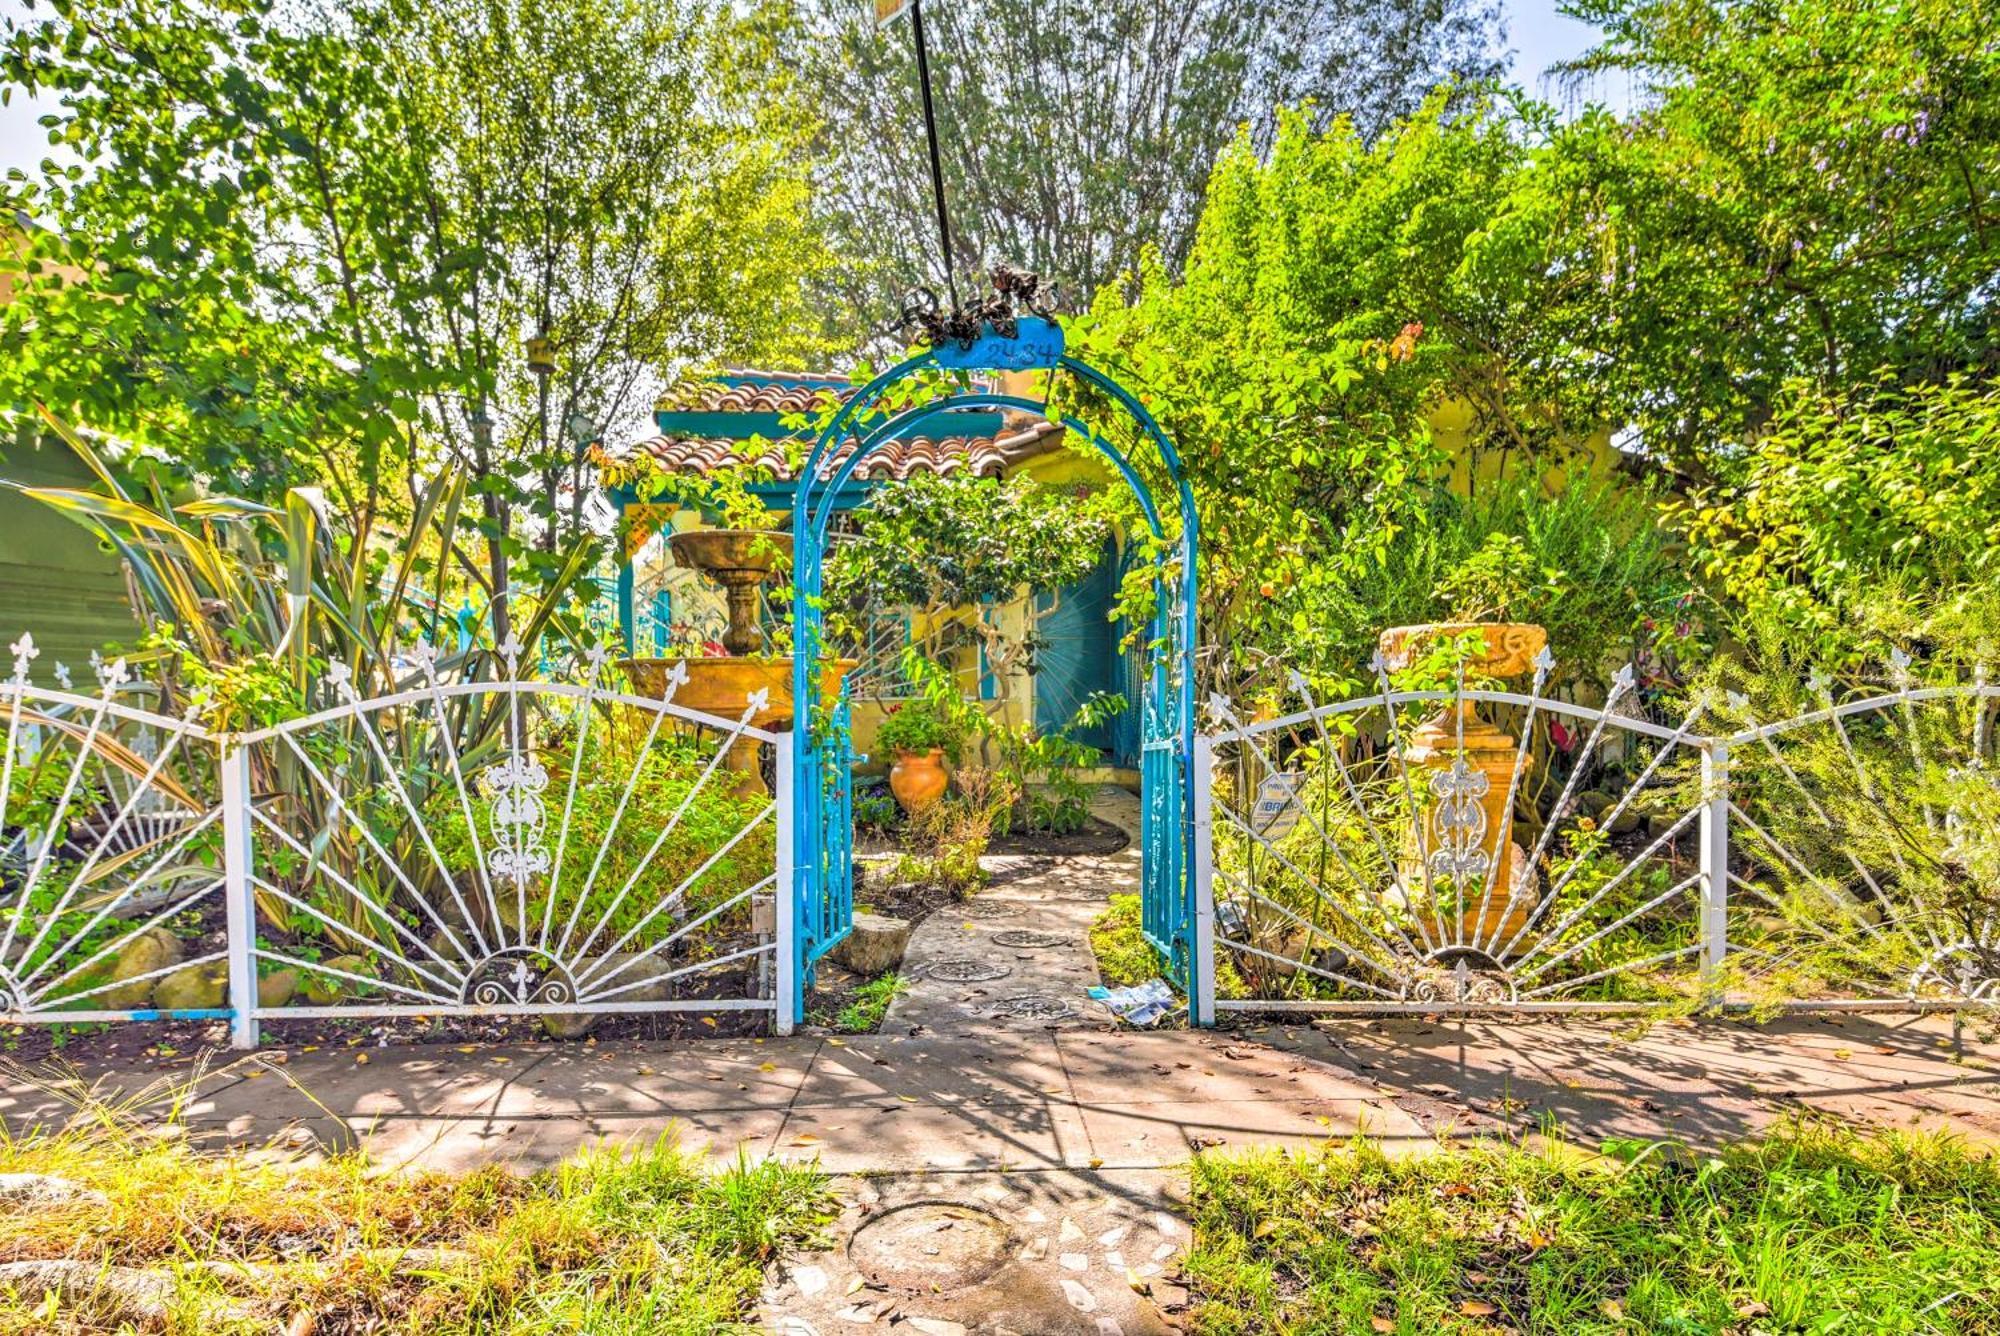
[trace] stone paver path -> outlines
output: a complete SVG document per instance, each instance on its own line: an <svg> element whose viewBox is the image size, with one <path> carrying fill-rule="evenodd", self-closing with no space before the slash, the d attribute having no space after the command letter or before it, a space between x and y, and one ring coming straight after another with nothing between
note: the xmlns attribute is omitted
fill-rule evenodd
<svg viewBox="0 0 2000 1336"><path fill-rule="evenodd" d="M1100 981L1088 939L1089 929L1112 893L1137 889L1140 865L1137 799L1125 790L1105 788L1093 804L1093 814L1125 830L1132 840L1125 850L1106 856L998 856L981 859L994 881L966 905L939 909L913 931L902 970L911 987L891 1005L880 1031L889 1034L961 1035L1109 1023L1112 1015L1085 994Z"/></svg>

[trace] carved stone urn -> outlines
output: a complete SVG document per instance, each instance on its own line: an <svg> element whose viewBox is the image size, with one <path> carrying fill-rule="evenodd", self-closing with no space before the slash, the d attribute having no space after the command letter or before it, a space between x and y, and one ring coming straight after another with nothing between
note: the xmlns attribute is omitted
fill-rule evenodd
<svg viewBox="0 0 2000 1336"><path fill-rule="evenodd" d="M1521 781L1524 785L1533 759L1519 752L1518 741L1478 715L1473 702L1461 700L1421 723L1404 739L1401 755L1418 809L1406 834L1392 898L1410 908L1432 948L1473 948L1497 962L1536 904L1535 875L1522 848L1512 840L1511 795L1517 755L1521 758ZM1386 670L1406 669L1437 645L1479 633L1480 643L1464 664L1467 676L1500 680L1529 674L1548 645L1546 630L1533 624L1444 623L1390 628L1377 641Z"/></svg>

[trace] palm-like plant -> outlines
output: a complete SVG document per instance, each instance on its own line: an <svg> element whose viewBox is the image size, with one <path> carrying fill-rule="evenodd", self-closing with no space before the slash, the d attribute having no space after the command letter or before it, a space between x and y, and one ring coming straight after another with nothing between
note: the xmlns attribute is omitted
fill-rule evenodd
<svg viewBox="0 0 2000 1336"><path fill-rule="evenodd" d="M426 553L445 554L459 538L464 479L448 473L418 494L403 533L371 533L343 527L317 488L295 488L278 508L225 496L175 505L156 482L137 496L89 443L51 418L48 423L97 476L99 489L22 488L107 540L124 560L136 614L155 631L146 640L160 713L196 712L216 731L245 731L330 704L328 683L345 678L363 698L408 690L432 679L479 681L513 674L518 655L482 645L412 659L410 642L428 619L413 580ZM300 849L273 847L259 874L345 924L358 939L382 940L388 916L411 917L369 843L379 845L427 893L434 890L416 871L433 864L410 846L423 836L381 799L399 786L421 807L455 749L454 772L471 773L505 743L510 723L521 724L500 694L435 698L430 709L394 708L340 716L309 732L251 748L251 790L258 810L296 836ZM561 607L590 563L590 543L579 538L519 628L520 642L532 646L548 633L576 635ZM276 896L259 891L262 923L281 932L309 927Z"/></svg>

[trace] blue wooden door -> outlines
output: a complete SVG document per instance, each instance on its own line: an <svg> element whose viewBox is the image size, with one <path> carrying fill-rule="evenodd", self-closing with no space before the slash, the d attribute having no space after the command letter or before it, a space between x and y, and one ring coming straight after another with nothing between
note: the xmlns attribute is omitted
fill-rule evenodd
<svg viewBox="0 0 2000 1336"><path fill-rule="evenodd" d="M1083 580L1054 594L1036 593L1037 629L1044 642L1035 655L1034 723L1043 732L1067 728L1074 739L1104 751L1107 762L1118 766L1135 764L1123 719L1112 719L1087 727L1070 727L1078 709L1095 693L1127 694L1130 689L1128 666L1118 647L1122 625L1111 616L1116 603L1119 565L1116 545L1108 541L1098 563Z"/></svg>

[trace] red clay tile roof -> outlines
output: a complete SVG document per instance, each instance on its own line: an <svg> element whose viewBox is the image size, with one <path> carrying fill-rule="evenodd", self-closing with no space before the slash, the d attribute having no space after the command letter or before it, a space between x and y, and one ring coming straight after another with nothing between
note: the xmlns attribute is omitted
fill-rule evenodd
<svg viewBox="0 0 2000 1336"><path fill-rule="evenodd" d="M1017 411L979 413L986 424L998 418L1004 426L992 435L951 434L897 439L878 448L856 473L857 480L906 479L919 471L941 475L968 470L978 476L997 476L1012 465L1054 447L1064 428ZM705 382L689 384L663 398L656 407L664 414L710 413L777 414L814 412L831 396L847 397L856 387L828 377L766 372L731 372L731 382L754 378L750 383ZM752 459L747 453L749 441L725 437L686 437L666 432L599 451L600 461L614 467L645 458L660 471L704 475L727 465L748 463L770 471L778 480L792 477L782 444L773 442ZM850 436L822 468L828 478L857 447Z"/></svg>
<svg viewBox="0 0 2000 1336"><path fill-rule="evenodd" d="M769 372L736 372L730 377L751 376L764 383L730 384L715 380L690 382L663 396L655 405L657 409L678 412L802 413L816 411L829 395L845 398L855 387L828 377Z"/></svg>
<svg viewBox="0 0 2000 1336"><path fill-rule="evenodd" d="M857 480L889 479L903 480L920 471L941 475L967 470L979 476L998 476L1009 466L1043 452L1061 435L1062 427L1042 421L1020 431L991 436L918 437L891 441L876 450L855 474ZM663 472L705 474L729 464L748 463L767 469L779 480L792 477L782 447L773 444L752 459L744 453L745 442L726 439L697 440L655 435L606 454L620 463L643 453ZM850 436L823 466L822 475L830 477L856 448L857 440Z"/></svg>

